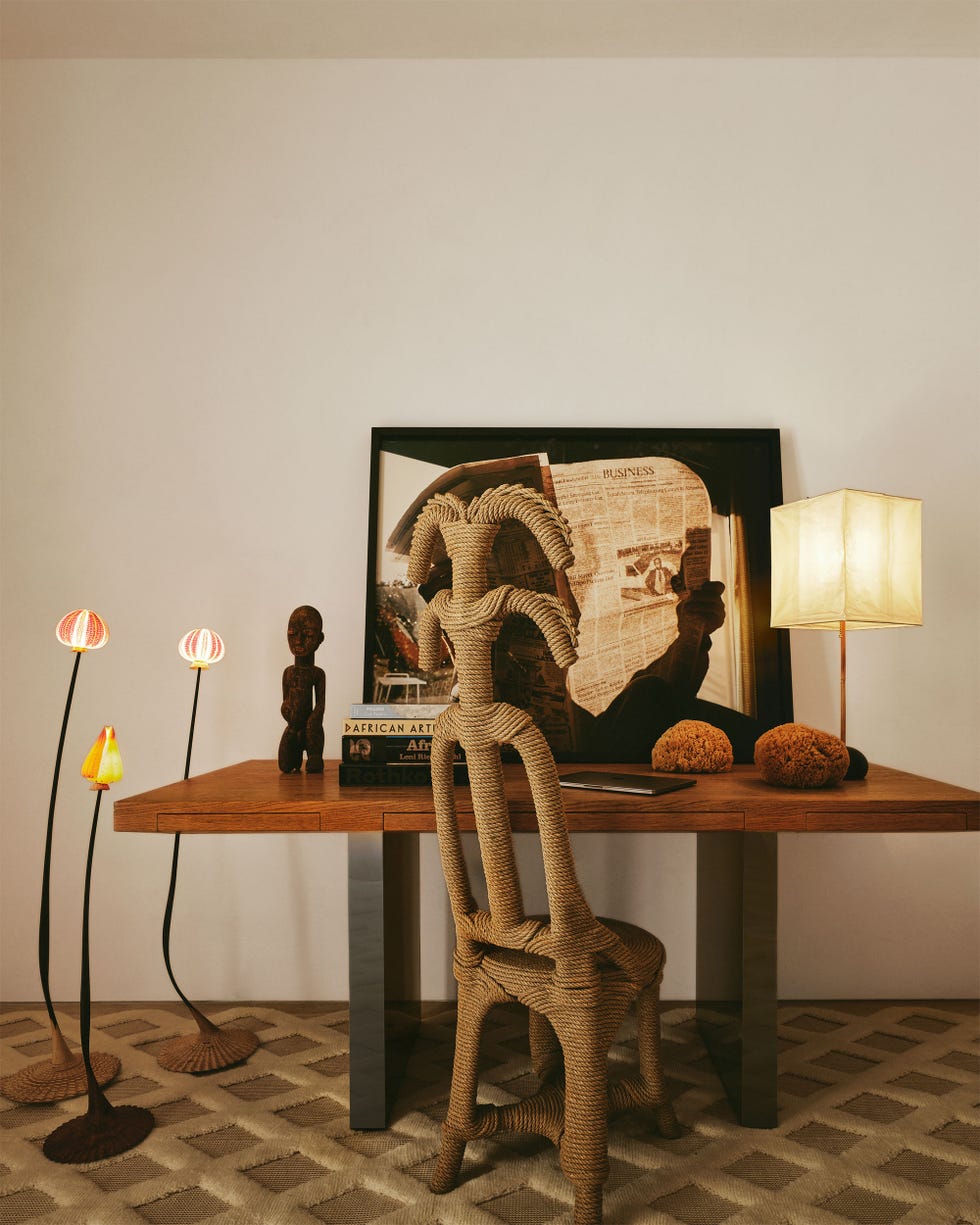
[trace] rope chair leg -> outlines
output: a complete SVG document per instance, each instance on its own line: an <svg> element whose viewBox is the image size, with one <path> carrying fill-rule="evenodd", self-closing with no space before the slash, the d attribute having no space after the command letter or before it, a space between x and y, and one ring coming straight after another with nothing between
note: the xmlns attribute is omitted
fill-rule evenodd
<svg viewBox="0 0 980 1225"><path fill-rule="evenodd" d="M596 1185L584 1186L577 1183L574 1187L574 1202L573 1225L601 1225L602 1217L602 1185Z"/></svg>
<svg viewBox="0 0 980 1225"><path fill-rule="evenodd" d="M471 1132L474 1123L478 1075L479 1042L482 1025L491 1004L460 983L453 1069L448 1110L442 1129L442 1144L437 1164L429 1185L433 1193L442 1194L452 1190L456 1185L467 1141L464 1137Z"/></svg>
<svg viewBox="0 0 980 1225"><path fill-rule="evenodd" d="M528 1015L530 1052L533 1070L542 1085L553 1082L559 1078L563 1069L563 1063L561 1047L551 1023L544 1014L528 1009Z"/></svg>
<svg viewBox="0 0 980 1225"><path fill-rule="evenodd" d="M565 1175L573 1185L575 1193L574 1225L600 1225L602 1217L602 1187L608 1175L607 1132L608 1126L607 1051L598 1036L599 1018L594 1015L574 1018L567 1028L559 1022L566 1069L565 1084L565 1128L560 1151L560 1164Z"/></svg>
<svg viewBox="0 0 980 1225"><path fill-rule="evenodd" d="M436 1167L429 1184L429 1190L435 1194L443 1194L455 1189L466 1146L466 1141L457 1137L450 1137L444 1130L441 1147Z"/></svg>
<svg viewBox="0 0 980 1225"><path fill-rule="evenodd" d="M640 992L637 1002L638 1043L641 1075L645 1084L654 1121L661 1136L665 1138L677 1138L681 1133L666 1087L661 1056L661 1034L659 1008L659 983Z"/></svg>

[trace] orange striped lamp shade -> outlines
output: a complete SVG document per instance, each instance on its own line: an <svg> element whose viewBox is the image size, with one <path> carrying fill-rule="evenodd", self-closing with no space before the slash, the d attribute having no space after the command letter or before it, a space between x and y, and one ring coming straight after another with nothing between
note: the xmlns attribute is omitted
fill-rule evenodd
<svg viewBox="0 0 980 1225"><path fill-rule="evenodd" d="M59 621L55 632L59 641L77 652L99 649L105 645L110 637L107 625L97 613L88 609L77 609L68 613Z"/></svg>
<svg viewBox="0 0 980 1225"><path fill-rule="evenodd" d="M120 781L123 776L122 760L112 725L105 725L81 766L81 776L92 781L91 790L107 790L110 784Z"/></svg>
<svg viewBox="0 0 980 1225"><path fill-rule="evenodd" d="M189 662L191 668L206 669L223 658L225 651L223 642L219 635L213 631L205 628L197 628L185 634L178 644L178 649L181 656Z"/></svg>

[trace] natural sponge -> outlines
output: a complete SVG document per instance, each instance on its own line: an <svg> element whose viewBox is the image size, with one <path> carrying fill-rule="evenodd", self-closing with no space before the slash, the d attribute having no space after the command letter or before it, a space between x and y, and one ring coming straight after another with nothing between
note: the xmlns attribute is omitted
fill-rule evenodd
<svg viewBox="0 0 980 1225"><path fill-rule="evenodd" d="M837 737L802 724L788 723L773 728L762 735L755 744L754 760L765 782L771 785L795 788L814 788L833 785L841 781L848 769L849 755L845 744Z"/></svg>
<svg viewBox="0 0 980 1225"><path fill-rule="evenodd" d="M714 773L730 770L733 763L733 749L727 735L721 730L706 722L694 720L682 720L663 733L654 745L652 752L652 765L655 770L688 773Z"/></svg>

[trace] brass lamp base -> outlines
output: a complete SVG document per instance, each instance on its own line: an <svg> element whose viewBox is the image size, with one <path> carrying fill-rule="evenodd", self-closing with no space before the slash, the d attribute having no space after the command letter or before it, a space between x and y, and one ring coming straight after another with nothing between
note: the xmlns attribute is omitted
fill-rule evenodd
<svg viewBox="0 0 980 1225"><path fill-rule="evenodd" d="M202 1028L196 1033L185 1035L168 1042L157 1054L157 1060L161 1067L171 1071L189 1073L206 1073L220 1070L244 1061L258 1048L258 1036L249 1030L227 1029L212 1026L207 1029Z"/></svg>
<svg viewBox="0 0 980 1225"><path fill-rule="evenodd" d="M34 1104L54 1102L74 1098L86 1092L89 1087L85 1065L81 1056L71 1051L58 1026L52 1026L52 1057L36 1062L0 1080L0 1093L11 1101ZM93 1052L90 1057L94 1077L99 1087L108 1084L120 1071L120 1060L114 1055L102 1052Z"/></svg>
<svg viewBox="0 0 980 1225"><path fill-rule="evenodd" d="M151 1112L141 1107L129 1106L112 1107L103 1101L98 1109L64 1123L48 1136L43 1145L43 1154L52 1161L65 1164L93 1162L117 1155L138 1145L153 1129L155 1122Z"/></svg>

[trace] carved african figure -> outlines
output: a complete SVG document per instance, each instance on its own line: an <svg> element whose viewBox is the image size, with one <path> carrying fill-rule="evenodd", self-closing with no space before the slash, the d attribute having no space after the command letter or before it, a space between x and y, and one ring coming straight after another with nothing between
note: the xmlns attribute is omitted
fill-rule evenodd
<svg viewBox="0 0 980 1225"><path fill-rule="evenodd" d="M322 669L314 665L315 650L324 640L321 614L312 606L300 606L291 613L287 629L287 642L296 662L283 671L281 713L287 724L279 745L278 758L279 770L285 774L301 770L304 750L306 754L306 772L322 774L324 738L322 725L325 705L325 675Z"/></svg>

